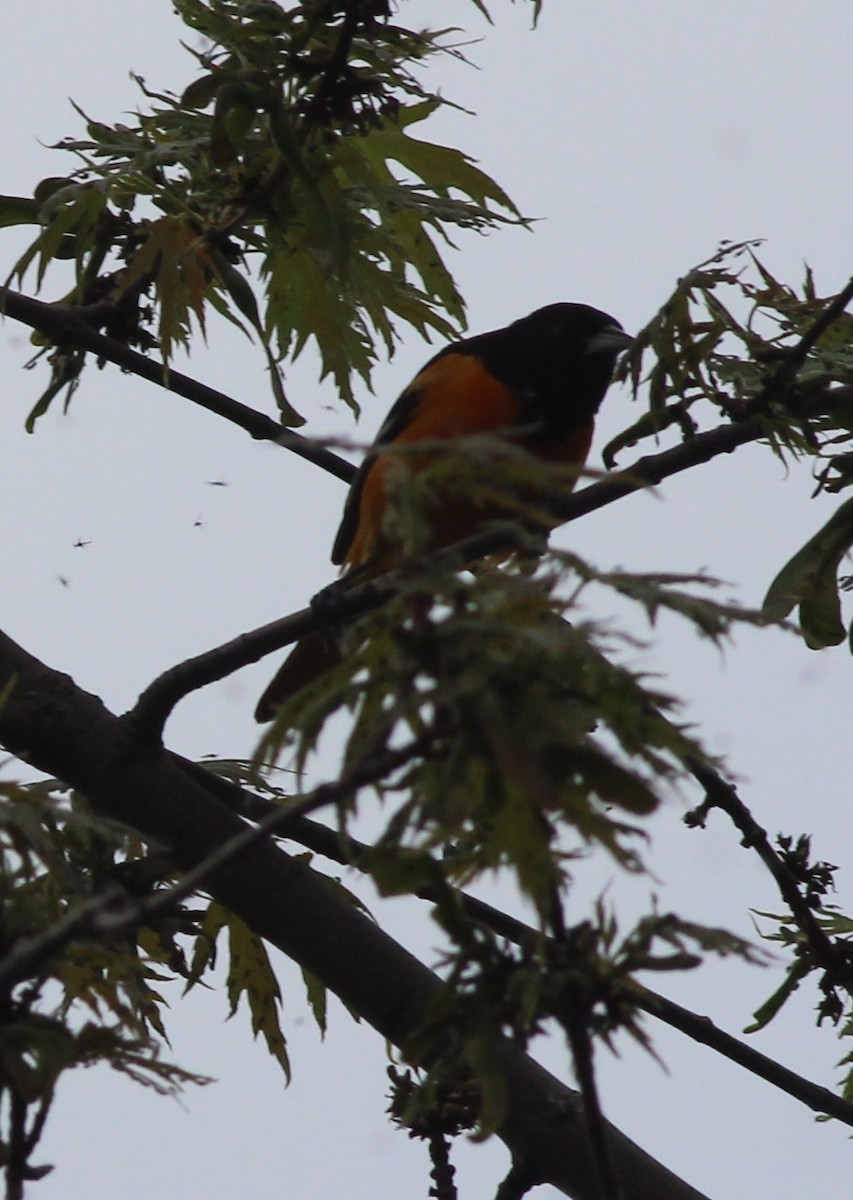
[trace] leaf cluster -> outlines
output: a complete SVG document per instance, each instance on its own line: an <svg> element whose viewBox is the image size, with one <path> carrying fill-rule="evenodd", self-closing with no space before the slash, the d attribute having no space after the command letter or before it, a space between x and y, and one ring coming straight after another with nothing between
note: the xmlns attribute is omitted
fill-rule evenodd
<svg viewBox="0 0 853 1200"><path fill-rule="evenodd" d="M672 294L639 334L618 368L617 375L630 381L636 395L642 382L648 391L648 413L607 447L605 459L612 464L616 451L675 426L688 439L708 418L709 409L696 410L702 402L712 407L711 417L739 421L755 415L763 420L767 439L780 456L819 455L836 435L851 436L853 411L846 388L853 380L853 318L841 313L813 344L807 335L833 298L818 296L813 274L807 267L800 289L778 280L757 255L758 242L724 243L717 253L681 278Z"/></svg>
<svg viewBox="0 0 853 1200"><path fill-rule="evenodd" d="M163 1094L174 1094L187 1083L203 1084L207 1080L160 1057L164 1034L158 985L171 965L185 915L177 909L156 929L141 930L138 938L103 944L72 936L57 949L47 942L39 965L23 982L4 989L0 1001L0 1096L8 1106L9 1124L0 1131L0 1165L21 1171L31 1179L46 1169L29 1166L60 1075L68 1069L102 1062ZM149 888L163 870L154 857L146 858L136 840L102 820L93 820L80 803L57 805L53 785L19 786L4 784L0 809L0 958L5 965L20 947L36 947L77 907L113 887L133 896Z"/></svg>
<svg viewBox="0 0 853 1200"><path fill-rule="evenodd" d="M321 356L321 376L331 375L343 399L355 406L354 376L368 384L378 349L392 354L403 321L424 335L449 336L464 323L463 303L439 250L453 229L488 230L501 221L522 219L506 194L461 151L412 137L410 133L444 103L418 83L417 70L436 53L453 53L445 33L412 31L392 22L386 0L350 5L321 0L285 8L266 0L178 0L177 13L206 45L193 53L200 73L179 93L152 91L137 78L146 105L114 125L86 117L86 137L66 138L56 148L75 154L81 165L66 176L42 180L31 203L20 197L0 198L0 223L36 222L41 230L13 269L19 280L34 265L39 286L57 259L73 263L75 284L64 300L85 319L125 342L160 351L167 363L177 345L188 350L195 327L204 335L211 308L261 343L280 416L287 425L302 422L285 395L279 364L314 340ZM36 410L38 416L60 390L74 387L84 360L55 348L52 386Z"/></svg>
<svg viewBox="0 0 853 1200"><path fill-rule="evenodd" d="M810 836L804 834L797 838L780 834L777 843L780 860L795 882L802 899L815 916L818 944L815 937L792 912L776 913L757 910L755 916L761 920L761 937L787 951L787 963L783 980L756 1010L748 1032L762 1029L774 1019L807 979L812 978L817 984L816 1014L818 1025L828 1022L837 1029L839 1039L849 1044L853 1034L853 919L829 899L834 892L837 867L813 856ZM853 1051L847 1051L837 1065L846 1069L840 1084L840 1093L845 1100L853 1102Z"/></svg>
<svg viewBox="0 0 853 1200"><path fill-rule="evenodd" d="M839 492L853 482L853 319L841 303L834 319L824 325L822 315L848 296L849 287L837 297L819 296L812 271L807 267L799 289L777 279L758 256L756 242L728 244L682 278L671 296L639 335L620 366L621 376L630 381L636 395L642 383L648 387L648 410L605 449L605 460L611 466L620 450L675 427L686 442L710 419L734 422L760 420L765 440L782 460L811 458L818 491ZM781 622L797 607L804 642L813 650L842 643L849 634L841 617L842 593L848 584L840 568L853 543L853 508L848 500L783 567L769 587L763 610L768 621Z"/></svg>
<svg viewBox="0 0 853 1200"><path fill-rule="evenodd" d="M653 1054L637 1005L637 973L681 971L697 968L707 954L735 955L752 964L765 961L751 945L727 932L685 921L671 913L652 912L623 935L613 912L600 900L591 919L567 927L556 937L533 937L522 943L508 943L474 920L449 900L437 908L438 919L459 949L447 962L448 972L444 987L420 1033L407 1050L412 1061L428 1064L418 1087L408 1098L408 1121L413 1125L424 1112L440 1111L449 1081L464 1081L471 1066L478 1081L478 1135L493 1133L505 1116L506 1090L500 1045L505 1037L524 1049L553 1022L565 1031L568 1048L573 1049L573 1031L580 1022L588 1038L599 1040L615 1053L617 1036L621 1031Z"/></svg>
<svg viewBox="0 0 853 1200"><path fill-rule="evenodd" d="M391 515L396 539L411 539L412 561L394 599L344 632L343 661L295 697L268 732L257 753L270 764L291 750L301 771L333 713L348 709L352 720L342 767L344 779L414 738L419 752L376 786L391 814L367 861L378 885L385 892L415 891L440 879L462 885L489 872L509 870L547 928L554 898L568 880L571 863L592 848L602 848L627 870L642 870L638 820L648 816L673 786L686 760L704 757L701 749L675 719L675 703L647 678L612 659L621 640L585 616L586 591L593 587L613 590L634 601L652 622L662 608L679 614L705 636L720 640L734 621L761 621L761 616L712 598L707 578L600 571L574 554L542 555L541 533L531 527L540 510L535 498L558 491L560 474L521 451L500 449L500 470L481 471L485 450L479 443L473 451L454 447L428 467L399 480ZM507 539L536 550L480 564L469 574L424 553L422 506L431 504L430 480L444 500L454 470L472 483L460 485L469 499L481 482L514 484L515 516L526 520L528 529L507 523ZM359 807L357 794L340 803L340 818L346 823Z"/></svg>
<svg viewBox="0 0 853 1200"><path fill-rule="evenodd" d="M288 1060L278 1020L278 992L264 945L239 922L216 906L173 904L153 918L142 916L144 902L167 889L175 874L171 865L127 830L91 813L83 800L53 780L25 786L4 784L0 798L0 970L4 970L24 951L30 968L8 978L0 996L0 1099L5 1098L20 1117L0 1132L0 1166L33 1153L60 1074L69 1069L101 1063L164 1095L174 1095L187 1085L210 1081L161 1057L167 1039L163 985L184 978L187 989L205 978L216 965L214 949L219 930L228 928L230 939L227 987L232 1013L243 995L248 999L254 1033L261 1033L286 1074ZM103 932L96 921L98 914L126 917L112 934ZM75 921L76 914L91 913L93 919ZM27 1133L26 1111L33 1111Z"/></svg>

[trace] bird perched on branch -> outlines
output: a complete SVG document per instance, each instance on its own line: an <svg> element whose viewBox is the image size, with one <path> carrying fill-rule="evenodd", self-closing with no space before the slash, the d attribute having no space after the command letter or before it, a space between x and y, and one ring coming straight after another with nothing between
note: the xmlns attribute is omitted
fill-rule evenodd
<svg viewBox="0 0 853 1200"><path fill-rule="evenodd" d="M388 516L394 468L403 460L412 472L424 469L435 459L435 445L488 434L525 450L543 462L581 469L591 446L595 417L609 385L617 357L633 340L615 319L592 307L574 303L555 303L499 329L449 344L426 364L395 402L351 485L331 559L355 582L391 571L405 560L405 549ZM500 502L500 479L485 493L479 486L464 494L464 477L444 494L438 486L423 509L426 549L445 547L508 515L508 505ZM272 719L278 706L340 659L335 637L319 631L300 639L261 697L254 714L260 723Z"/></svg>

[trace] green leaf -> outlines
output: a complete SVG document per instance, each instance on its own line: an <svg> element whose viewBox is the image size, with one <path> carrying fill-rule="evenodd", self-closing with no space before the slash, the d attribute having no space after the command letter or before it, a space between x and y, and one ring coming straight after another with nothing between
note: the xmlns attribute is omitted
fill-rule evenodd
<svg viewBox="0 0 853 1200"><path fill-rule="evenodd" d="M236 82L227 82L217 92L211 134L211 157L217 166L228 167L241 152L254 123L257 107L256 93L247 84Z"/></svg>
<svg viewBox="0 0 853 1200"><path fill-rule="evenodd" d="M508 196L491 177L477 167L469 156L456 149L412 138L394 125L387 123L382 129L371 133L365 140L365 152L385 160L391 159L412 172L432 189L456 189L483 206L492 201L519 218L519 211ZM438 99L430 99L408 109L410 123L430 115L441 104Z"/></svg>
<svg viewBox="0 0 853 1200"><path fill-rule="evenodd" d="M506 1115L509 1095L505 1071L498 1052L496 1037L485 1035L480 1037L473 1036L466 1039L465 1052L479 1085L481 1106L479 1114L478 1131L473 1140L478 1141L485 1140L500 1127Z"/></svg>
<svg viewBox="0 0 853 1200"><path fill-rule="evenodd" d="M67 409L74 392L79 384L79 379L85 363L85 353L80 351L71 351L66 353L57 353L52 356L52 370L51 381L29 413L26 419L25 428L28 433L33 433L36 421L47 412L54 398L62 391L66 391L64 408Z"/></svg>
<svg viewBox="0 0 853 1200"><path fill-rule="evenodd" d="M442 870L430 854L423 851L409 850L402 851L396 847L381 844L370 849L364 854L362 865L370 874L381 896L411 895L428 890L438 891L445 881Z"/></svg>
<svg viewBox="0 0 853 1200"><path fill-rule="evenodd" d="M800 621L804 639L809 648L818 649L840 644L845 639L845 630L842 624L838 583L838 572L841 560L853 544L853 499L848 499L819 531L788 561L772 582L765 598L762 611L769 620L782 621L798 604Z"/></svg>
<svg viewBox="0 0 853 1200"><path fill-rule="evenodd" d="M632 447L644 439L657 436L666 428L675 424L683 426L689 419L686 415L686 406L676 403L646 412L638 420L615 436L602 450L602 459L607 469L612 469L616 464L618 453L627 448Z"/></svg>
<svg viewBox="0 0 853 1200"><path fill-rule="evenodd" d="M472 2L478 10L486 19L490 25L494 23L483 0L472 0ZM538 0L536 5L537 9L541 0Z"/></svg>
<svg viewBox="0 0 853 1200"><path fill-rule="evenodd" d="M269 346L266 332L262 324L255 296L250 283L247 278L221 255L213 253L213 261L220 281L241 313L246 317L257 334L264 350L267 360L271 384L282 423L290 428L305 425L305 419L289 402L285 394L277 361Z"/></svg>
<svg viewBox="0 0 853 1200"><path fill-rule="evenodd" d="M744 1033L751 1033L756 1032L767 1026L783 1007L785 1003L798 988L801 981L808 974L809 968L807 964L800 960L793 963L781 984L753 1014L754 1021L744 1028Z"/></svg>
<svg viewBox="0 0 853 1200"><path fill-rule="evenodd" d="M625 768L591 744L573 747L572 757L577 770L582 772L589 785L607 805L620 808L635 815L649 815L658 807L658 799L651 787L635 773Z"/></svg>
<svg viewBox="0 0 853 1200"><path fill-rule="evenodd" d="M214 99L222 83L223 71L215 71L203 75L189 84L181 95L181 104L187 108L203 110L209 106Z"/></svg>
<svg viewBox="0 0 853 1200"><path fill-rule="evenodd" d="M288 1081L290 1077L290 1065L279 1017L281 993L263 941L240 919L230 912L226 916L229 938L230 960L227 981L227 987L232 1016L236 1012L241 996L245 995L250 1009L253 1033L262 1034L272 1055L278 1061Z"/></svg>
<svg viewBox="0 0 853 1200"><path fill-rule="evenodd" d="M304 156L301 143L287 107L280 98L275 98L268 107L269 125L274 144L281 154L284 161L291 170L304 178L310 176L311 172Z"/></svg>
<svg viewBox="0 0 853 1200"><path fill-rule="evenodd" d="M332 374L342 396L352 406L357 408L351 381L354 372L368 382L375 355L365 329L349 298L342 295L337 279L326 270L313 252L304 245L275 252L269 260L269 298L266 321L278 335L283 353L292 348L292 357L296 358L310 338L314 339L320 352L322 364L321 379Z"/></svg>
<svg viewBox="0 0 853 1200"><path fill-rule="evenodd" d="M164 216L148 224L145 230L146 238L130 260L121 282L122 290L126 291L149 276L153 278L158 298L159 334L164 361L170 361L174 344L188 345L191 329L191 314L195 315L203 336L205 332L205 305L212 273L212 261L205 242L189 222L177 217Z"/></svg>
<svg viewBox="0 0 853 1200"><path fill-rule="evenodd" d="M5 227L22 224L38 224L40 205L34 198L0 195L0 227Z"/></svg>
<svg viewBox="0 0 853 1200"><path fill-rule="evenodd" d="M16 1094L30 1104L50 1094L60 1073L73 1062L74 1054L73 1036L63 1023L39 1014L29 1014L18 1020L6 1020L0 1032L0 1073L6 1085L10 1086Z"/></svg>
<svg viewBox="0 0 853 1200"><path fill-rule="evenodd" d="M303 968L302 975L306 990L306 997L318 1028L323 1038L327 1030L327 1008L328 990L325 986L314 974Z"/></svg>

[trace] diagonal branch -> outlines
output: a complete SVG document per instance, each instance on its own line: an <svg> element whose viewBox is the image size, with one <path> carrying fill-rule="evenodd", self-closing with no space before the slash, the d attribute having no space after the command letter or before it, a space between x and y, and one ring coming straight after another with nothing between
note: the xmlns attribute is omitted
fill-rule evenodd
<svg viewBox="0 0 853 1200"><path fill-rule="evenodd" d="M638 1007L698 1042L705 1045L789 1095L816 1113L829 1116L853 1127L853 1104L828 1089L810 1081L717 1027L709 1017L697 1014L656 993L644 988L639 990L636 999Z"/></svg>
<svg viewBox="0 0 853 1200"><path fill-rule="evenodd" d="M765 829L757 822L749 808L740 798L734 786L713 769L698 760L690 760L689 769L705 791L705 802L685 818L688 824L695 827L703 824L708 811L716 807L726 813L742 836L742 846L755 851L770 874L805 938L814 961L831 976L832 980L853 995L853 964L848 953L823 930L814 912L803 895L794 876L773 847Z"/></svg>
<svg viewBox="0 0 853 1200"><path fill-rule="evenodd" d="M321 616L315 608L307 608L246 633L170 668L153 681L143 692L126 718L133 723L137 735L159 740L166 721L176 704L193 691L208 685L326 625L349 621L377 608L411 580L411 570L404 567L377 579L337 590ZM762 437L765 427L758 417L740 423L721 426L657 454L642 457L630 467L614 473L572 495L549 499L549 507L560 524L574 520L624 497ZM423 559L422 568L456 567L505 549L511 536L505 526L485 530Z"/></svg>
<svg viewBox="0 0 853 1200"><path fill-rule="evenodd" d="M633 999L638 1008L696 1041L705 1045L789 1095L815 1112L825 1114L853 1127L853 1105L828 1089L806 1079L716 1026L709 1017L697 1014L652 990L637 984ZM339 864L364 870L364 859L371 847L351 836L308 819L306 813L315 809L313 792L300 801L286 808L198 765L181 759L183 768L227 805L251 820L261 822L275 818L277 835L286 837ZM467 912L505 940L521 946L535 943L542 936L529 925L463 890L456 894ZM427 886L416 893L419 898L433 902L438 898Z"/></svg>
<svg viewBox="0 0 853 1200"><path fill-rule="evenodd" d="M71 345L90 352L145 380L176 394L225 419L240 427L254 439L273 442L322 468L348 484L352 478L356 468L322 445L284 426L262 413L131 348L121 341L103 334L81 317L79 310L71 306L45 303L0 285L0 312L45 334L58 346Z"/></svg>
<svg viewBox="0 0 853 1200"><path fill-rule="evenodd" d="M169 912L183 900L205 888L212 876L245 855L251 849L271 836L286 832L285 827L321 808L340 803L359 789L386 777L423 753L431 738L423 736L364 762L339 780L320 784L290 806L269 805L256 824L247 824L173 884L142 898L132 898L117 884L110 885L88 900L78 905L42 934L19 939L0 961L0 992L27 978L71 941L90 936L113 941L129 934ZM193 764L185 763L195 781L206 784L209 773ZM212 795L217 795L216 788L208 788Z"/></svg>
<svg viewBox="0 0 853 1200"><path fill-rule="evenodd" d="M11 752L83 793L96 809L160 845L182 870L192 870L245 828L243 820L198 783L164 751L139 750L128 742L125 726L98 700L0 634L0 693L6 693L0 712L0 742ZM260 935L314 975L394 1045L404 1049L441 991L441 981L302 862L287 855L268 838L248 849L238 863L223 865L208 879L207 890ZM516 1161L524 1161L535 1181L548 1182L575 1200L595 1200L594 1173L585 1124L576 1093L564 1086L518 1048L505 1042L500 1051L508 1098L507 1112L498 1132ZM704 1200L700 1193L660 1164L612 1125L607 1130L626 1200Z"/></svg>
<svg viewBox="0 0 853 1200"><path fill-rule="evenodd" d="M246 827L181 878L178 883L143 900L130 902L122 889L113 886L76 908L39 937L21 940L0 962L0 989L8 988L29 975L71 940L87 937L114 939L159 916L207 884L212 873L241 856L260 840L272 835L290 838L331 860L361 870L368 846L347 835L307 819L307 814L346 797L356 789L404 764L423 747L417 742L397 749L334 783L321 784L287 807L271 802L202 767L171 755L190 776L233 809L258 823ZM853 1127L853 1105L834 1093L808 1080L717 1027L709 1017L699 1015L648 988L637 985L633 999L638 1008L705 1045L814 1110ZM467 912L507 941L524 946L540 937L532 927L485 902L463 892L456 893ZM421 899L435 901L435 894L427 887L417 893Z"/></svg>

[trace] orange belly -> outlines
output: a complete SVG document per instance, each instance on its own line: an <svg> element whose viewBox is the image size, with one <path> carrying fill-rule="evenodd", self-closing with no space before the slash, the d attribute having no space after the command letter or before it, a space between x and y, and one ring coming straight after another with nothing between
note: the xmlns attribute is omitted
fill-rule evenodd
<svg viewBox="0 0 853 1200"><path fill-rule="evenodd" d="M581 466L587 457L593 433L592 420L557 441L538 442L535 433L518 427L518 399L515 393L486 372L476 358L450 354L430 364L411 384L411 392L424 391L430 398L429 406L414 409L408 423L392 443L400 447L493 433L530 449L537 457L545 461ZM401 467L415 473L425 469L441 451L379 454L369 468L362 487L356 531L342 562L346 570L369 568L371 574L381 574L399 565L403 557L401 543L387 533L385 518L393 486L388 473ZM445 496L438 496L426 505L422 517L427 528L423 550L442 548L477 532L485 523L507 517L513 506L499 502L500 478L479 492L460 476L460 485ZM499 457L494 469L501 469Z"/></svg>

